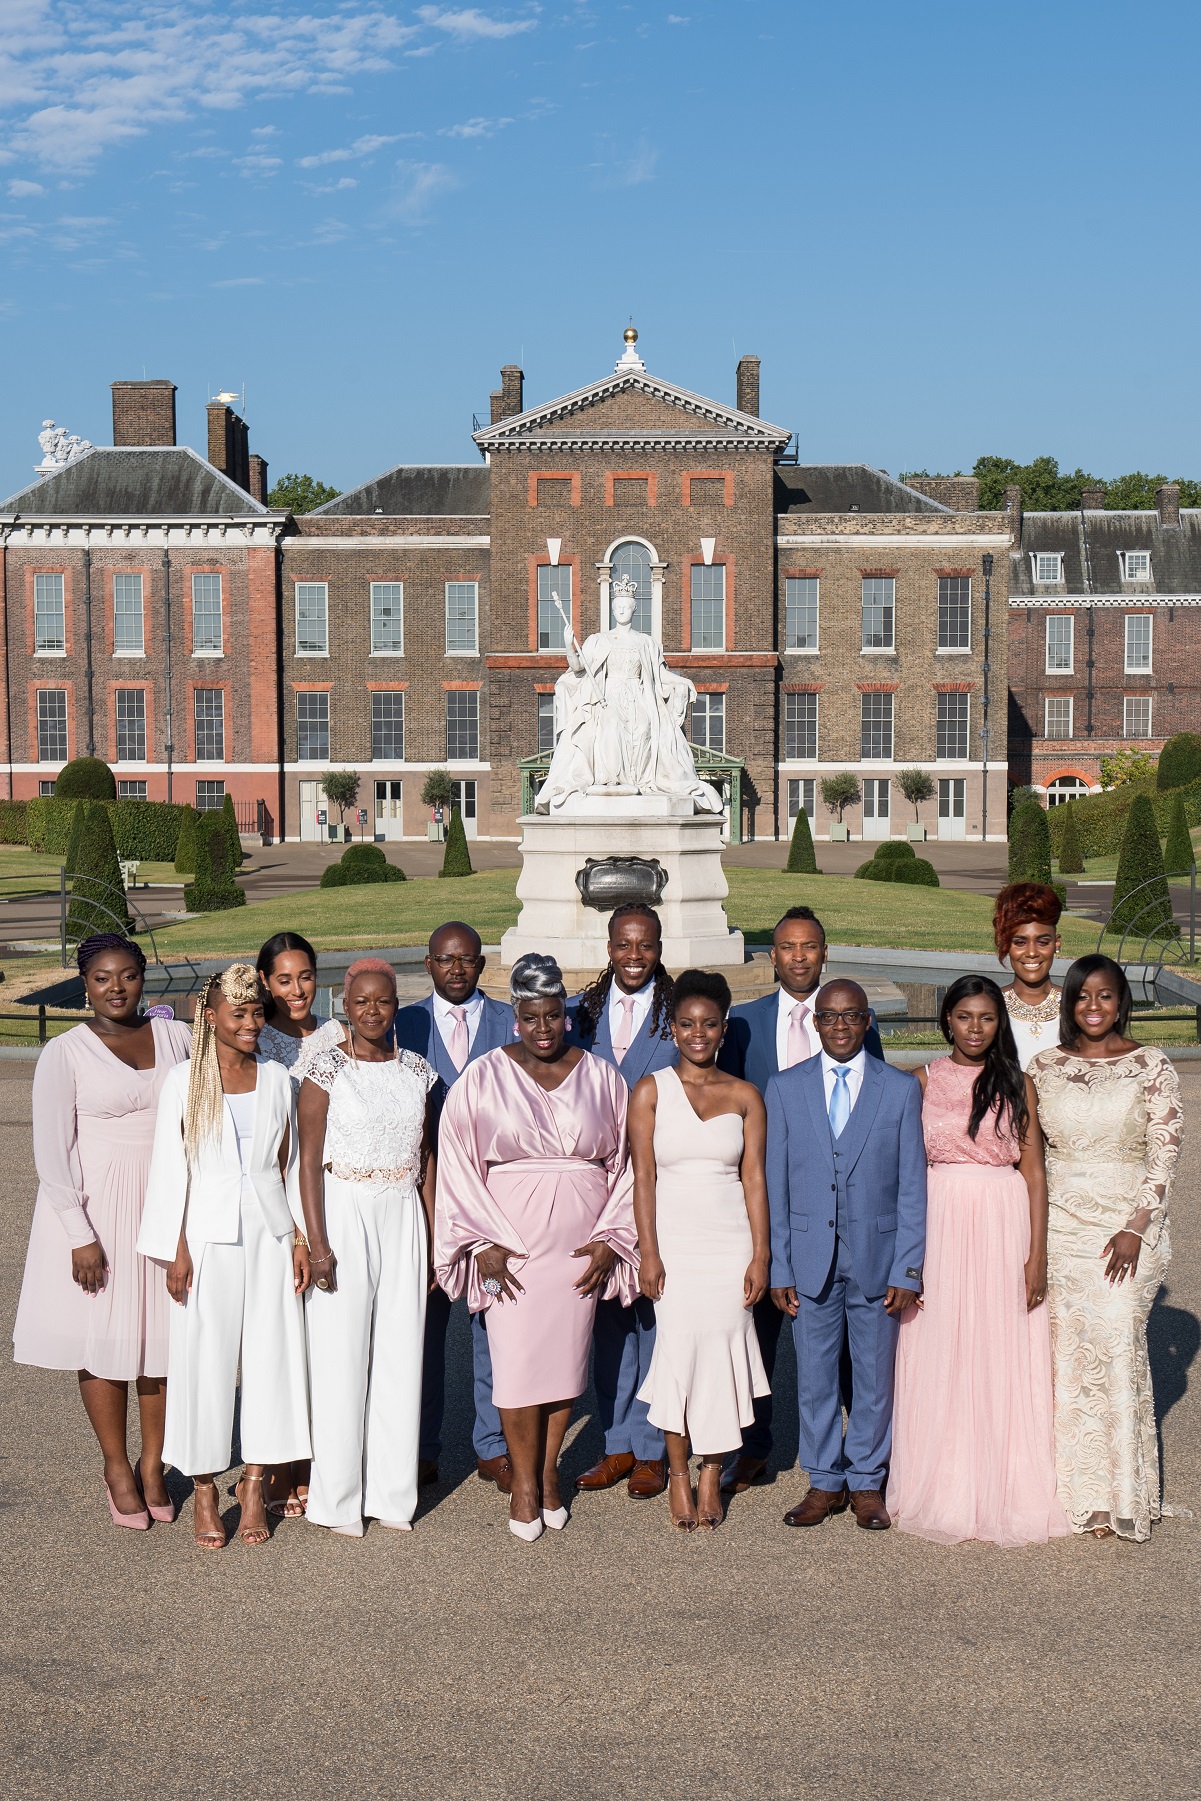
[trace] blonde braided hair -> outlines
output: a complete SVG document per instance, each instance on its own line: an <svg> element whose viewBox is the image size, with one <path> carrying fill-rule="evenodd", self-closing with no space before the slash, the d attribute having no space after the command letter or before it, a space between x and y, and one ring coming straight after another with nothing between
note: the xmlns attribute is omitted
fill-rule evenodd
<svg viewBox="0 0 1201 1801"><path fill-rule="evenodd" d="M189 1165L195 1162L206 1140L220 1136L223 1123L224 1095L217 1058L214 1031L206 1016L206 1009L214 1004L218 991L231 1005L247 1005L262 1001L262 991L256 969L248 963L233 963L220 975L211 978L198 998L193 1028L189 1081L184 1126L185 1147Z"/></svg>

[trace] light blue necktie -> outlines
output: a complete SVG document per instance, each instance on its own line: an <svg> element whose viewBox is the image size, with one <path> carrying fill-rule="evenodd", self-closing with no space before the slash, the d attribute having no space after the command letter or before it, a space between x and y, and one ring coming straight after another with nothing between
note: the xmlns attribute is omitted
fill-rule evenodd
<svg viewBox="0 0 1201 1801"><path fill-rule="evenodd" d="M836 1064L833 1071L835 1078L835 1085L832 1091L829 1106L829 1118L832 1135L836 1140L840 1137L850 1117L851 1105L848 1084L850 1069L846 1064Z"/></svg>

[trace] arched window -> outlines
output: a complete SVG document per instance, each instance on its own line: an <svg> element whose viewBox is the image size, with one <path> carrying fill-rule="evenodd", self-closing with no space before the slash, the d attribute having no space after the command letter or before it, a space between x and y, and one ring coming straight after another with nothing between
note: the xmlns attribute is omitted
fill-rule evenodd
<svg viewBox="0 0 1201 1801"><path fill-rule="evenodd" d="M1090 792L1088 784L1077 776L1062 776L1049 783L1047 790L1047 806L1051 807L1069 801L1086 797Z"/></svg>
<svg viewBox="0 0 1201 1801"><path fill-rule="evenodd" d="M631 623L635 629L648 635L652 634L652 593L651 554L645 545L631 541L622 543L613 550L611 582L615 583L624 576L634 583L638 591L638 600Z"/></svg>

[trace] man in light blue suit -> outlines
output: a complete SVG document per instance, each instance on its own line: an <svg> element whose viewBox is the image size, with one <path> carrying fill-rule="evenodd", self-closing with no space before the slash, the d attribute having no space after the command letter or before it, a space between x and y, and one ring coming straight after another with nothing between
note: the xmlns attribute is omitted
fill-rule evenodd
<svg viewBox="0 0 1201 1801"><path fill-rule="evenodd" d="M822 1053L774 1077L767 1087L767 1170L772 1242L771 1296L793 1320L798 1372L799 1451L811 1485L803 1501L783 1516L789 1526L812 1527L850 1503L859 1527L881 1531L891 1524L882 1496L891 1446L894 1364L899 1317L920 1293L925 1244L926 1158L921 1122L921 1090L915 1078L866 1055L864 1044L871 1014L860 985L838 979L818 991L814 1013ZM843 1441L839 1367L844 1331L849 1342L854 1390Z"/></svg>
<svg viewBox="0 0 1201 1801"><path fill-rule="evenodd" d="M430 1063L440 1078L434 1093L436 1123L447 1093L469 1062L513 1040L513 1008L482 994L477 987L486 962L478 933L462 922L450 922L437 929L430 938L425 963L434 985L431 996L398 1012L395 1028L397 1046L416 1052ZM445 1343L451 1304L440 1288L427 1298L419 1450L419 1483L437 1480L445 1393ZM471 1316L475 1409L473 1440L480 1479L495 1482L504 1494L511 1491L511 1472L499 1414L492 1400L492 1373L484 1313Z"/></svg>
<svg viewBox="0 0 1201 1801"><path fill-rule="evenodd" d="M582 1046L617 1067L631 1092L641 1077L676 1063L679 1057L667 1026L671 982L661 964L661 924L650 906L631 902L616 909L609 920L609 967L592 987L570 1004L571 1024ZM598 1303L594 1332L594 1379L604 1440L604 1456L577 1479L577 1487L586 1491L605 1489L628 1477L628 1492L635 1498L649 1498L662 1492L667 1483L663 1434L649 1422L647 1404L636 1397L648 1373L655 1340L654 1303L641 1296L629 1308L612 1299Z"/></svg>
<svg viewBox="0 0 1201 1801"><path fill-rule="evenodd" d="M778 985L764 997L732 1007L718 1065L740 1078L750 1081L765 1096L769 1081L780 1072L821 1053L821 1045L813 1019L813 1003L828 959L825 929L811 908L799 904L789 909L774 928L770 956ZM728 1496L740 1493L764 1478L772 1448L773 1397L769 1394L754 1399L755 1422L743 1433L741 1450L729 1460L722 1474L721 1491ZM783 1316L768 1294L754 1308L755 1327L767 1376L773 1380ZM883 1060L882 1042L873 1015L864 1044L867 1055ZM844 1393L850 1393L849 1374L844 1365Z"/></svg>

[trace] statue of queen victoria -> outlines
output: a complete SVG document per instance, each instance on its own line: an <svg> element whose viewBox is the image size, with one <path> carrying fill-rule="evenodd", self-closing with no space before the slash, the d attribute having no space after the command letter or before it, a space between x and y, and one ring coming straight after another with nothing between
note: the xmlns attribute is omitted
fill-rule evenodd
<svg viewBox="0 0 1201 1801"><path fill-rule="evenodd" d="M581 647L564 615L567 670L556 681L554 696L556 743L546 780L534 806L538 814L557 814L573 797L660 795L691 803L690 812L720 814L723 802L714 788L700 780L683 725L696 689L690 680L668 669L659 643L631 626L638 591L628 578L620 578L611 589L612 629L590 635Z"/></svg>

